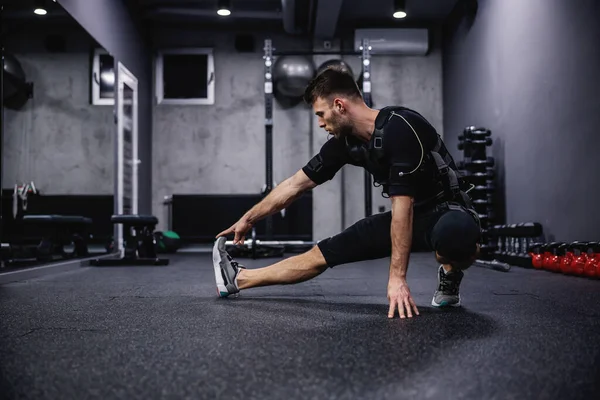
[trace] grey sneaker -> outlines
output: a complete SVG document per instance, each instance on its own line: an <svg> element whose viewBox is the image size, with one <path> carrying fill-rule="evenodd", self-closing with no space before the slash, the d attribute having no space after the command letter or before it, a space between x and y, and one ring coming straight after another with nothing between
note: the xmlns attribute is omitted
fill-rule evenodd
<svg viewBox="0 0 600 400"><path fill-rule="evenodd" d="M239 289L237 283L237 278L240 270L244 268L243 266L238 263L227 253L225 244L226 242L226 237L219 237L215 242L212 253L213 257L213 263L217 287L217 291L220 297L226 297L230 295L238 293Z"/></svg>
<svg viewBox="0 0 600 400"><path fill-rule="evenodd" d="M438 270L438 288L435 292L431 304L436 307L451 306L457 307L461 305L459 290L460 284L464 274L462 271L453 271L447 274L444 270L441 264Z"/></svg>

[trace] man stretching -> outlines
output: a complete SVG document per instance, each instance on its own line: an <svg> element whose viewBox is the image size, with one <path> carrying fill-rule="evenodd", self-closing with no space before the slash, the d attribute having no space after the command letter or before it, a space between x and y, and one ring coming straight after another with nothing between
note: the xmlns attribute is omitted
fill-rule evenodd
<svg viewBox="0 0 600 400"><path fill-rule="evenodd" d="M213 248L213 262L219 296L225 297L253 287L299 283L313 278L330 268L347 263L391 257L387 295L389 302L388 318L393 318L397 310L401 319L419 314L406 280L410 251L432 251L440 265L438 272L438 286L430 303L434 306L460 306L459 287L465 271L473 262L479 253L480 224L453 160L433 126L420 114L407 108L395 106L376 110L367 106L352 76L341 69L329 68L313 79L306 89L304 99L314 110L320 126L333 136L303 168L273 189L264 199L249 210L232 226L219 234ZM256 222L287 207L305 192L330 180L346 164L363 167L373 175L374 181L382 186L384 196L391 198L391 211L366 217L337 235L321 240L310 250L263 268L247 269L239 265L226 251L226 235L234 234L233 244L243 244L247 233Z"/></svg>

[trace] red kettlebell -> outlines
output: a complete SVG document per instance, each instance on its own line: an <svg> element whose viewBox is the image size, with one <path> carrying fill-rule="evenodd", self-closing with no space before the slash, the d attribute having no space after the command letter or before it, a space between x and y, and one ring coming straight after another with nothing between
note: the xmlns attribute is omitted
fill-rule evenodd
<svg viewBox="0 0 600 400"><path fill-rule="evenodd" d="M580 276L584 274L585 265L588 259L586 251L587 251L587 243L583 242L573 242L572 246L574 254L574 258L571 264L572 273Z"/></svg>
<svg viewBox="0 0 600 400"><path fill-rule="evenodd" d="M554 247L556 244L556 242L552 242L545 245L543 255L543 261L542 265L543 269L550 270L552 261L552 259L554 256Z"/></svg>
<svg viewBox="0 0 600 400"><path fill-rule="evenodd" d="M562 251L558 249L564 249L563 245L566 245L566 243L556 243L553 247L553 256L549 258L548 263L548 269L551 271L556 272L560 272L561 253L561 252Z"/></svg>
<svg viewBox="0 0 600 400"><path fill-rule="evenodd" d="M528 253L531 258L532 266L537 269L542 269L543 267L544 252L545 248L545 244L541 243L532 243L528 248Z"/></svg>
<svg viewBox="0 0 600 400"><path fill-rule="evenodd" d="M600 278L600 242L598 242L595 247L595 251L596 267L596 277Z"/></svg>
<svg viewBox="0 0 600 400"><path fill-rule="evenodd" d="M546 245L544 253L543 262L543 268L550 271L554 271L560 268L559 260L558 256L556 252L557 251L557 247L563 244L558 242L553 242Z"/></svg>
<svg viewBox="0 0 600 400"><path fill-rule="evenodd" d="M600 276L597 273L598 266L600 265L600 254L599 250L600 246L600 243L596 242L589 242L588 245L587 252L588 258L585 264L584 269L584 275L590 277Z"/></svg>
<svg viewBox="0 0 600 400"><path fill-rule="evenodd" d="M565 274L569 274L572 272L571 268L571 264L573 260L574 256L572 249L570 244L565 243L560 246L558 250L560 255L559 271Z"/></svg>

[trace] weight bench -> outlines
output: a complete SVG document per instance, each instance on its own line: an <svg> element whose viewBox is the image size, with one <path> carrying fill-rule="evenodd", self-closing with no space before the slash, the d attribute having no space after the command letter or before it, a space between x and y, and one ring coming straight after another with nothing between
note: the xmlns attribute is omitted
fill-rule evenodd
<svg viewBox="0 0 600 400"><path fill-rule="evenodd" d="M36 249L35 253L37 261L53 261L56 255L63 258L84 257L89 256L88 243L88 237L87 228L92 225L92 219L81 216L49 215L26 215L22 217L24 223L34 225L42 230L42 239ZM74 244L74 250L70 253L65 250L64 245Z"/></svg>
<svg viewBox="0 0 600 400"><path fill-rule="evenodd" d="M123 224L124 245L125 245L123 257L116 259L97 259L89 261L91 266L164 266L169 265L169 259L161 259L157 257L155 246L155 240L154 231L158 221L157 217L150 215L113 215L110 220L114 224Z"/></svg>

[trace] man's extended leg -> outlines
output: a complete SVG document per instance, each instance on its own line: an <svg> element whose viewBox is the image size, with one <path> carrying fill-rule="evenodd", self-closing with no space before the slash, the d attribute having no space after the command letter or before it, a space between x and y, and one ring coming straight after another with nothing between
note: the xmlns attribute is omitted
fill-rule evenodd
<svg viewBox="0 0 600 400"><path fill-rule="evenodd" d="M241 290L255 287L281 284L279 285L298 283L311 279L320 274L328 267L320 249L316 246L302 254L291 257L269 266L255 269L245 269L229 256L225 247L226 237L220 237L215 243L213 250L213 261L218 292L222 298L237 293Z"/></svg>
<svg viewBox="0 0 600 400"><path fill-rule="evenodd" d="M325 271L327 267L325 260L319 248L315 245L312 249L302 254L285 259L275 264L266 267L255 269L242 269L238 277L238 286L240 290L256 287L279 284L283 285L288 284L300 283L313 278Z"/></svg>
<svg viewBox="0 0 600 400"><path fill-rule="evenodd" d="M219 295L225 297L247 288L270 285L299 283L315 277L329 267L354 262L387 257L391 254L390 226L391 222L391 212L387 212L370 216L359 221L339 234L323 240L306 253L289 258L267 267L255 269L245 269L229 256L225 248L226 239L222 237L216 240L213 250L213 261Z"/></svg>

